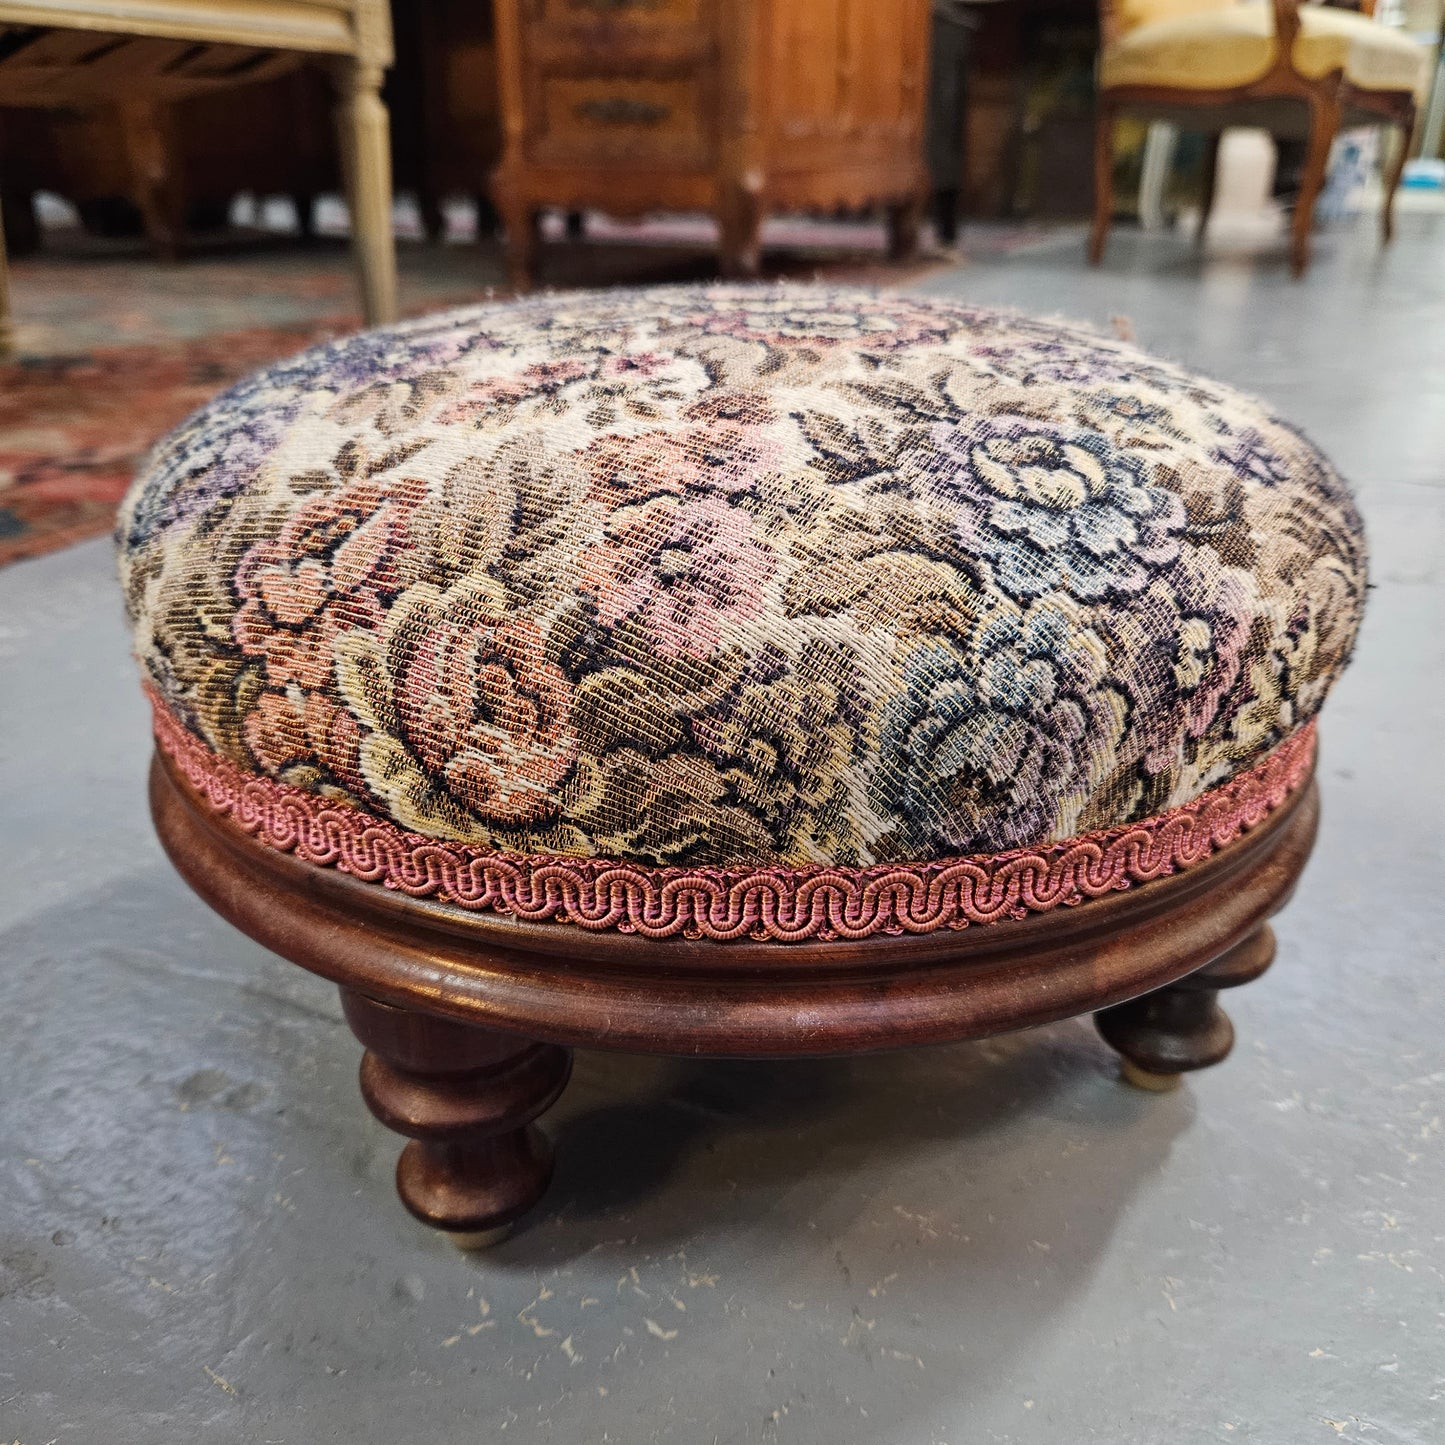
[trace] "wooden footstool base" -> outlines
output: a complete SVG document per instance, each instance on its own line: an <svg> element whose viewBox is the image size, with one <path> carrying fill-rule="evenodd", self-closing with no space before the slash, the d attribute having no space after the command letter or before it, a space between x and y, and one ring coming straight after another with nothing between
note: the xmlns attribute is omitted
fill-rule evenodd
<svg viewBox="0 0 1445 1445"><path fill-rule="evenodd" d="M410 1212L465 1244L484 1242L538 1203L552 1175L551 1148L536 1122L567 1085L573 1046L691 1056L764 1057L838 1054L983 1037L1094 1011L1103 1038L1123 1056L1124 1078L1148 1088L1169 1087L1182 1073L1221 1061L1233 1045L1233 1029L1217 1002L1218 992L1258 977L1272 962L1275 941L1266 920L1287 901L1312 847L1319 810L1312 778L1258 824L1195 867L1073 906L989 925L846 941L655 940L557 923L530 923L409 897L270 848L206 805L167 757L158 751L151 773L151 806L160 837L181 875L215 910L261 944L340 985L347 1019L364 1047L361 1093L378 1120L410 1139L397 1165L397 1189Z"/></svg>

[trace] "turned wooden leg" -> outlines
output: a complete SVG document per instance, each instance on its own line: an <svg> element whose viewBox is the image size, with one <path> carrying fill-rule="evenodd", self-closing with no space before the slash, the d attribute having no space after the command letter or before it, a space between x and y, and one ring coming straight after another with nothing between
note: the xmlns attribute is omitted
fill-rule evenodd
<svg viewBox="0 0 1445 1445"><path fill-rule="evenodd" d="M720 268L725 277L736 279L754 279L761 272L761 229L763 217L762 198L758 188L743 184L729 188L719 213L720 247Z"/></svg>
<svg viewBox="0 0 1445 1445"><path fill-rule="evenodd" d="M1272 964L1276 950L1273 932L1266 923L1210 965L1170 985L1094 1015L1099 1034L1123 1057L1122 1077L1134 1086L1160 1091L1178 1086L1182 1073L1216 1064L1227 1056L1234 1042L1234 1027L1217 1002L1218 990L1242 985L1260 976Z"/></svg>
<svg viewBox="0 0 1445 1445"><path fill-rule="evenodd" d="M954 247L958 238L958 216L961 190L957 187L943 187L934 192L933 203L934 222L939 243L946 247Z"/></svg>
<svg viewBox="0 0 1445 1445"><path fill-rule="evenodd" d="M164 103L133 95L120 103L118 110L120 132L129 168L133 197L142 217L146 237L157 258L171 262L179 257L182 234L182 198L175 167L175 149L170 110Z"/></svg>
<svg viewBox="0 0 1445 1445"><path fill-rule="evenodd" d="M1112 220L1115 110L1101 98L1097 110L1094 147L1094 214L1088 245L1088 261L1091 266L1101 263L1108 231Z"/></svg>
<svg viewBox="0 0 1445 1445"><path fill-rule="evenodd" d="M507 266L510 284L519 293L529 292L535 283L540 247L540 213L530 202L513 194L508 186L499 180L494 187L495 204L505 230ZM479 234L482 219L479 212Z"/></svg>
<svg viewBox="0 0 1445 1445"><path fill-rule="evenodd" d="M419 217L424 237L429 244L439 244L445 242L447 235L447 225L445 213L441 198L435 190L428 186L419 186L416 192L416 199Z"/></svg>
<svg viewBox="0 0 1445 1445"><path fill-rule="evenodd" d="M381 67L345 60L336 69L338 100L336 120L346 186L353 252L358 270L364 317L368 326L390 323L397 318L397 279L395 246L392 224L392 187L388 115L379 93L383 76Z"/></svg>
<svg viewBox="0 0 1445 1445"><path fill-rule="evenodd" d="M360 1072L361 1093L373 1115L387 1127L411 1138L397 1162L396 1183L402 1202L421 1221L448 1232L464 1248L488 1243L540 1199L550 1180L553 1166L551 1145L533 1121L559 1097L571 1072L571 1051L432 1015L395 1007L343 987L342 1000L348 1024L366 1049Z"/></svg>
<svg viewBox="0 0 1445 1445"><path fill-rule="evenodd" d="M1381 219L1383 244L1390 244L1394 235L1394 214L1395 200L1409 153L1412 126L1401 127L1396 138L1396 149L1388 166L1384 171L1384 202Z"/></svg>
<svg viewBox="0 0 1445 1445"><path fill-rule="evenodd" d="M296 191L291 194L292 203L296 214L298 233L303 241L309 243L317 238L317 195L312 191Z"/></svg>
<svg viewBox="0 0 1445 1445"><path fill-rule="evenodd" d="M498 237L502 229L502 219L489 191L483 190L477 193L475 198L476 214L476 238L479 243Z"/></svg>

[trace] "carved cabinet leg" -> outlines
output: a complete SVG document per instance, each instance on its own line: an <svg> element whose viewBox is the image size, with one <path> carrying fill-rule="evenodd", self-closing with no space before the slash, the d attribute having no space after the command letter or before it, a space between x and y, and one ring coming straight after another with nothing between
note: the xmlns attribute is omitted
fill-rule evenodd
<svg viewBox="0 0 1445 1445"><path fill-rule="evenodd" d="M398 1160L396 1179L401 1200L418 1219L448 1232L465 1248L485 1243L541 1199L553 1170L551 1145L533 1121L559 1097L571 1072L571 1051L432 1015L395 1007L343 987L342 1000L348 1023L366 1049L360 1073L361 1092L372 1113L387 1127L411 1138Z"/></svg>
<svg viewBox="0 0 1445 1445"><path fill-rule="evenodd" d="M758 187L741 184L726 190L719 213L719 261L722 274L729 279L754 279L760 274L762 261L761 232L763 217L762 198Z"/></svg>
<svg viewBox="0 0 1445 1445"><path fill-rule="evenodd" d="M1218 990L1249 982L1263 973L1274 960L1275 942L1272 929L1266 923L1212 963L1171 985L1095 1014L1096 1026L1106 1042L1123 1056L1122 1075L1127 1082L1143 1088L1160 1091L1176 1087L1183 1073L1218 1063L1230 1052L1234 1039L1233 1025L1217 1003Z"/></svg>
<svg viewBox="0 0 1445 1445"><path fill-rule="evenodd" d="M889 259L895 262L903 262L913 259L917 254L921 222L925 206L925 199L921 194L909 201L889 206L887 210L888 249Z"/></svg>
<svg viewBox="0 0 1445 1445"><path fill-rule="evenodd" d="M120 134L130 168L133 197L142 217L146 238L157 258L170 262L179 258L182 235L183 203L176 170L176 148L170 108L163 103L133 95L122 102L118 109Z"/></svg>

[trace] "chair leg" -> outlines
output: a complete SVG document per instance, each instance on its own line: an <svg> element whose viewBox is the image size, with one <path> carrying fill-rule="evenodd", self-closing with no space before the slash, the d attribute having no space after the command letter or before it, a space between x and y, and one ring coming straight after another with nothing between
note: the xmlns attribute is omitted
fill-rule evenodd
<svg viewBox="0 0 1445 1445"><path fill-rule="evenodd" d="M540 213L528 195L514 183L509 172L500 170L493 175L490 204L494 215L499 216L505 233L505 247L509 281L515 291L522 294L529 292L535 284L540 250ZM483 236L484 202L479 197L478 216L479 239Z"/></svg>
<svg viewBox="0 0 1445 1445"><path fill-rule="evenodd" d="M177 260L182 237L182 200L174 165L174 149L168 107L147 97L130 96L119 105L120 132L131 176L134 200L141 213L145 234L154 253L163 261Z"/></svg>
<svg viewBox="0 0 1445 1445"><path fill-rule="evenodd" d="M1411 126L1400 127L1397 149L1385 174L1385 190L1382 214L1382 242L1389 245L1394 235L1394 209L1396 196L1408 156Z"/></svg>
<svg viewBox="0 0 1445 1445"><path fill-rule="evenodd" d="M1290 260L1292 275L1297 279L1303 276L1309 262L1311 229L1315 204L1324 184L1330 151L1339 126L1340 108L1335 100L1312 96L1310 100L1310 124L1307 151L1293 217Z"/></svg>
<svg viewBox="0 0 1445 1445"><path fill-rule="evenodd" d="M303 242L309 243L315 240L317 235L316 222L316 206L317 198L314 192L306 191L297 191L292 193L291 198L297 217L298 233Z"/></svg>
<svg viewBox="0 0 1445 1445"><path fill-rule="evenodd" d="M1088 246L1088 260L1090 265L1097 265L1101 262L1112 215L1113 193L1113 146L1115 109L1101 98L1097 108L1094 151L1094 215Z"/></svg>
<svg viewBox="0 0 1445 1445"><path fill-rule="evenodd" d="M934 222L938 239L942 246L953 247L958 240L960 191L959 187L944 187L935 191L933 199Z"/></svg>
<svg viewBox="0 0 1445 1445"><path fill-rule="evenodd" d="M14 353L14 333L11 310L8 263L4 229L3 213L0 213L0 362L10 359Z"/></svg>
<svg viewBox="0 0 1445 1445"><path fill-rule="evenodd" d="M428 243L437 244L445 242L447 234L447 227L445 214L440 197L430 185L417 187L416 199L423 233Z"/></svg>
<svg viewBox="0 0 1445 1445"><path fill-rule="evenodd" d="M341 64L336 75L339 92L337 126L346 182L353 250L358 268L364 315L367 325L385 324L397 318L396 257L391 217L392 191L387 109L379 96L383 75L380 67L347 60Z"/></svg>
<svg viewBox="0 0 1445 1445"><path fill-rule="evenodd" d="M1219 152L1223 133L1217 132L1206 138L1202 194L1199 220L1195 240L1197 245L1203 244L1216 195Z"/></svg>

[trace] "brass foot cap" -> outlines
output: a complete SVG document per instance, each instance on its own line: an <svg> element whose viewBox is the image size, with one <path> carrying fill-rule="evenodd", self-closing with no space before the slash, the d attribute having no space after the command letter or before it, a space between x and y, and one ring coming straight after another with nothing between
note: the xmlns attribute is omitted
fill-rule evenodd
<svg viewBox="0 0 1445 1445"><path fill-rule="evenodd" d="M1121 1062L1120 1075L1123 1081L1134 1087L1151 1092L1166 1092L1174 1090L1181 1085L1183 1076L1179 1073L1165 1074L1152 1072L1141 1068L1125 1057Z"/></svg>
<svg viewBox="0 0 1445 1445"><path fill-rule="evenodd" d="M514 1226L509 1223L489 1229L470 1231L446 1231L447 1238L459 1249L467 1252L484 1250L499 1244L511 1235Z"/></svg>

